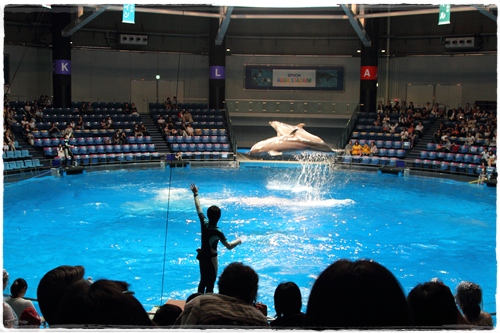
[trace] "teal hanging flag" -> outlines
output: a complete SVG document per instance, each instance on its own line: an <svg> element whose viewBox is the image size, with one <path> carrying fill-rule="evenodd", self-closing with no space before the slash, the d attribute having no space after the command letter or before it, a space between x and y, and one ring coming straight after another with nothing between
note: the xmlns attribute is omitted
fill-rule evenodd
<svg viewBox="0 0 500 333"><path fill-rule="evenodd" d="M440 5L439 10L439 18L438 25L450 24L450 10L451 6L450 4L446 4L444 5Z"/></svg>
<svg viewBox="0 0 500 333"><path fill-rule="evenodd" d="M123 7L123 11L122 22L125 23L135 24L135 4L124 4Z"/></svg>

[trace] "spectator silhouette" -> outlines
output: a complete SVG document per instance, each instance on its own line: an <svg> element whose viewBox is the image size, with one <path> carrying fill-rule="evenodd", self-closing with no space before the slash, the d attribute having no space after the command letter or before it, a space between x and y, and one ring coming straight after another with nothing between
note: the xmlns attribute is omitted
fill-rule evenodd
<svg viewBox="0 0 500 333"><path fill-rule="evenodd" d="M61 300L59 313L60 317L60 322L59 327L72 328L78 327L89 328L111 327L116 328L137 328L154 326L142 304L133 296L134 292L130 291L126 282L101 279L91 283L85 280L81 280L72 285Z"/></svg>
<svg viewBox="0 0 500 333"><path fill-rule="evenodd" d="M156 312L153 318L153 323L157 326L165 327L169 327L173 326L176 320L182 312L182 310L178 305L166 303L161 306Z"/></svg>
<svg viewBox="0 0 500 333"><path fill-rule="evenodd" d="M439 328L447 325L468 324L460 313L455 302L454 297L449 287L436 280L429 282L419 284L412 289L408 295L407 300L413 316L414 322L416 326L421 326Z"/></svg>
<svg viewBox="0 0 500 333"><path fill-rule="evenodd" d="M177 319L176 324L184 328L191 325L203 326L216 327L268 327L267 317L254 305L257 295L259 278L256 272L250 267L238 262L233 262L226 267L219 278L218 286L219 288L219 294L203 294L195 297L185 304L184 310L180 317Z"/></svg>
<svg viewBox="0 0 500 333"><path fill-rule="evenodd" d="M11 297L7 299L7 303L11 306L14 311L19 319L19 323L20 327L25 326L32 326L39 327L42 322L40 317L38 313L37 313L31 300L24 299L28 286L27 282L22 278L17 278L12 284L10 289L11 293Z"/></svg>
<svg viewBox="0 0 500 333"><path fill-rule="evenodd" d="M4 301L3 302L3 327L6 328L17 328L19 324L17 315L10 305ZM9 276L8 272L4 269L3 270L3 290L5 290L8 284Z"/></svg>
<svg viewBox="0 0 500 333"><path fill-rule="evenodd" d="M411 324L411 318L403 290L395 277L387 268L371 260L362 260L352 261L345 259L340 259L329 266L321 273L311 289L306 312L306 327L318 329L335 328L387 328L404 327Z"/></svg>
<svg viewBox="0 0 500 333"><path fill-rule="evenodd" d="M50 326L60 324L59 311L59 307L61 300L67 292L68 288L72 286L76 282L84 280L84 275L85 271L83 266L70 266L64 265L55 268L47 272L42 278L39 283L37 291L37 297L41 313L46 321Z"/></svg>
<svg viewBox="0 0 500 333"><path fill-rule="evenodd" d="M302 296L299 287L293 282L284 282L279 284L274 293L274 302L276 313L276 319L270 322L270 326L283 328L290 327L300 327L304 326L305 314L301 312L302 304Z"/></svg>
<svg viewBox="0 0 500 333"><path fill-rule="evenodd" d="M491 316L489 313L482 311L481 307L482 301L482 291L481 287L477 284L472 282L462 281L457 287L456 294L455 298L466 319L470 324L480 326L487 326L493 328L493 321Z"/></svg>

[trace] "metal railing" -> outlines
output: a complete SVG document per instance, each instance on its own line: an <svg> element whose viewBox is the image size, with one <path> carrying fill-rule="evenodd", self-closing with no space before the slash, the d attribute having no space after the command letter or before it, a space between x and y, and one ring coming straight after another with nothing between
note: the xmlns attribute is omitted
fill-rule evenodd
<svg viewBox="0 0 500 333"><path fill-rule="evenodd" d="M358 101L339 101L317 100L279 100L241 99L225 99L226 108L231 112L244 112L267 113L299 113L344 115L353 113L358 107Z"/></svg>

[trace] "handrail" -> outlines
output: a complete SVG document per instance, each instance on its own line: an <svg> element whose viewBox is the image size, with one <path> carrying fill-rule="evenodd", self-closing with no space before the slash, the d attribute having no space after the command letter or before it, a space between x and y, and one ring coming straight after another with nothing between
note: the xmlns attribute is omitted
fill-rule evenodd
<svg viewBox="0 0 500 333"><path fill-rule="evenodd" d="M223 109L224 113L225 120L228 128L229 137L230 139L233 152L233 154L236 158L237 150L237 145L236 140L233 129L231 119L229 115L229 111L228 111L227 107Z"/></svg>
<svg viewBox="0 0 500 333"><path fill-rule="evenodd" d="M343 133L341 137L338 141L337 143L337 147L338 149L342 149L347 143L347 139L348 139L356 123L356 121L358 117L359 110L356 110L348 121L346 125Z"/></svg>

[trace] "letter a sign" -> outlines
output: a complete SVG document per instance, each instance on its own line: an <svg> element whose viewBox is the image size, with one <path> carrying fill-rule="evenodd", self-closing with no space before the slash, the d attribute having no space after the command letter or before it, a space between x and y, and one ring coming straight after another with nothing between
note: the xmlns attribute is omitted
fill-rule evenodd
<svg viewBox="0 0 500 333"><path fill-rule="evenodd" d="M361 70L360 77L361 80L376 80L378 75L378 67L376 66L361 66Z"/></svg>

